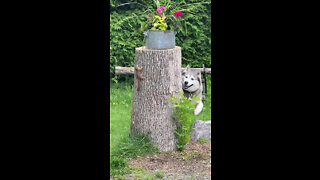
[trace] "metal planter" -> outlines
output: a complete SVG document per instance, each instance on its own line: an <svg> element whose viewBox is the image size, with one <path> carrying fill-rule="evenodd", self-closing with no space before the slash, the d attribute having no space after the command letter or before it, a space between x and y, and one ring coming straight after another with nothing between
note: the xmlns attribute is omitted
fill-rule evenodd
<svg viewBox="0 0 320 180"><path fill-rule="evenodd" d="M175 38L176 32L172 30L160 31L162 30L147 30L149 31L145 31L144 34L146 37L146 48L149 49L170 49L175 47Z"/></svg>

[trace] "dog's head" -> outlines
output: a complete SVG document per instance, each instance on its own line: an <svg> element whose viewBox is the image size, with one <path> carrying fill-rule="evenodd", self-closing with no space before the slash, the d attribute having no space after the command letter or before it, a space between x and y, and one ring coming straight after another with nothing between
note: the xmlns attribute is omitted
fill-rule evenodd
<svg viewBox="0 0 320 180"><path fill-rule="evenodd" d="M194 92L198 90L201 86L200 73L199 71L192 71L188 65L182 72L182 86L183 90L190 92Z"/></svg>

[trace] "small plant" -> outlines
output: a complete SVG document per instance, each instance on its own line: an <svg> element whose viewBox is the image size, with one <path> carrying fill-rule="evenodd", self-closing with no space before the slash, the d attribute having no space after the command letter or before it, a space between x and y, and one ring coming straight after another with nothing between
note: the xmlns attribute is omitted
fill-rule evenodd
<svg viewBox="0 0 320 180"><path fill-rule="evenodd" d="M177 136L178 140L177 149L181 151L184 150L184 146L187 144L190 139L191 130L190 129L193 123L194 123L192 119L194 108L195 110L195 105L194 101L199 100L201 98L194 96L190 99L186 98L183 91L182 90L179 94L180 97L173 96L169 98L169 102L173 103L173 117L177 119L178 121L177 127L175 131L174 131Z"/></svg>
<svg viewBox="0 0 320 180"><path fill-rule="evenodd" d="M161 171L157 171L154 176L156 178L163 178L164 177L164 173Z"/></svg>

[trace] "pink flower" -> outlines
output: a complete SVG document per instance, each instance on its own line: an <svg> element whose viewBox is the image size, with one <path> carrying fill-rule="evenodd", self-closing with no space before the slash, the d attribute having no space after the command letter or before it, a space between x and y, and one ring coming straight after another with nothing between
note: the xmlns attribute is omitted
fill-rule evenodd
<svg viewBox="0 0 320 180"><path fill-rule="evenodd" d="M180 11L176 11L174 14L174 15L182 17L181 16L183 15Z"/></svg>
<svg viewBox="0 0 320 180"><path fill-rule="evenodd" d="M161 15L161 20L163 17L163 15Z"/></svg>
<svg viewBox="0 0 320 180"><path fill-rule="evenodd" d="M165 7L164 6L160 6L160 9L165 9Z"/></svg>
<svg viewBox="0 0 320 180"><path fill-rule="evenodd" d="M157 10L158 13L162 13L162 11L159 7Z"/></svg>

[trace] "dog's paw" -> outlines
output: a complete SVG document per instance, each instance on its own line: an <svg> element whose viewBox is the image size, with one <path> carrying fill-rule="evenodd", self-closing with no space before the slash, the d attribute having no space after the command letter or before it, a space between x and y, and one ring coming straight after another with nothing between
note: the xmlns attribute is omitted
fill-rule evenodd
<svg viewBox="0 0 320 180"><path fill-rule="evenodd" d="M201 111L203 109L195 109L194 112L195 115L198 115Z"/></svg>
<svg viewBox="0 0 320 180"><path fill-rule="evenodd" d="M194 109L194 114L197 115L202 111L203 107L203 103L200 101L196 106L195 111Z"/></svg>

